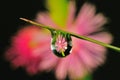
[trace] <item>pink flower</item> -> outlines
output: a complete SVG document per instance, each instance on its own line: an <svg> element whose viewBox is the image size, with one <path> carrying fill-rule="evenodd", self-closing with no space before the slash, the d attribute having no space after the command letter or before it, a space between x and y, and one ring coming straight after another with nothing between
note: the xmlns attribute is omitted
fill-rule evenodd
<svg viewBox="0 0 120 80"><path fill-rule="evenodd" d="M55 72L57 79L61 80L65 79L67 75L68 75L71 80L80 78L81 79L87 75L87 74L92 73L92 71L96 69L97 66L99 66L104 63L106 56L105 58L106 52L106 48L103 47L99 45L83 40L82 40L72 37L72 41L73 45L71 53L67 56L63 58L60 58L54 55L50 48L51 44L50 42L51 38L50 33L48 35L48 32L43 29L38 28L33 26L28 26L18 32L18 33L12 40L12 44L11 48L9 48L6 55L8 60L10 60L15 67L25 67L27 71L31 74L34 74L40 71L46 71L55 70ZM104 31L100 31L104 28L102 27L107 21L107 19L100 13L96 14L95 10L96 10L94 6L88 3L84 4L81 10L76 18L74 20L75 11L75 7L72 2L71 4L70 2L69 8L69 12L66 26L64 29L59 26L53 22L49 15L49 13L39 13L37 16L36 21L42 24L54 27L60 29L66 30L67 31L72 32L92 38L109 44L112 40L112 37L110 33ZM65 44L61 47L63 47L67 44Z"/></svg>
<svg viewBox="0 0 120 80"><path fill-rule="evenodd" d="M17 33L17 35L12 38L12 44L11 46L6 53L7 53L6 56L6 57L9 61L10 59L12 64L14 67L25 67L27 71L31 74L34 74L38 72L39 70L39 63L40 63L43 56L40 56L40 54L48 49L49 49L49 45L48 48L46 45L50 44L45 42L49 42L49 38L46 37L45 34L43 34L39 28L34 26L28 26L24 28Z"/></svg>

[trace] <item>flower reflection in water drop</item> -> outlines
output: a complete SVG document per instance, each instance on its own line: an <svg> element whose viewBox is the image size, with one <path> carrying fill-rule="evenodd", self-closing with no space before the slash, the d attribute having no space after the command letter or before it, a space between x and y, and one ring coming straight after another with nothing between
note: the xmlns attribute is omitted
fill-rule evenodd
<svg viewBox="0 0 120 80"><path fill-rule="evenodd" d="M59 34L58 39L55 45L56 45L57 49L58 52L59 50L59 52L63 50L64 52L67 47L67 43L65 39L65 38L60 35Z"/></svg>
<svg viewBox="0 0 120 80"><path fill-rule="evenodd" d="M53 52L53 53L59 57L65 57L71 53L70 50L71 52L72 46L72 40L70 34L68 34L61 32L52 31L51 33L52 33L51 47L51 49Z"/></svg>
<svg viewBox="0 0 120 80"><path fill-rule="evenodd" d="M85 77L86 75L90 73L98 66L104 63L105 60L106 50L105 48L96 44L83 40L82 40L72 37L72 49L71 54L63 58L62 58L55 56L51 50L50 45L51 44L50 42L51 36L43 30L35 27L28 27L24 29L18 32L18 33L12 41L12 45L10 49L8 49L7 54L7 59L11 61L14 66L19 67L25 67L28 72L32 74L34 74L38 72L39 71L46 71L55 70L55 73L58 80L62 80L66 78L67 74L71 80ZM94 6L88 3L84 4L81 10L78 14L78 15L74 20L75 11L75 7L73 3L70 3L69 7L69 11L67 23L66 27L64 29L65 30L76 33L82 35L87 36L100 41L107 43L111 43L112 39L112 37L110 34L110 33L104 31L98 32L104 28L102 27L107 21L107 19L100 13L96 14L95 10L96 10ZM39 13L36 19L36 21L45 25L51 26L57 28L62 29L64 28L62 28L54 23L51 18L50 19L49 13ZM59 41L56 43L60 43Z"/></svg>

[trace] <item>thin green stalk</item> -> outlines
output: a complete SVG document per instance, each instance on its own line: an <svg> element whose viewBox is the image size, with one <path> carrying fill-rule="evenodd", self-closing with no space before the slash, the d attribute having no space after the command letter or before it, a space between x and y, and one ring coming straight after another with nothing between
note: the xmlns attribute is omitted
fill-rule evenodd
<svg viewBox="0 0 120 80"><path fill-rule="evenodd" d="M65 31L52 28L48 26L43 25L38 23L24 18L19 18L22 20L37 26L47 29L51 31L57 31L62 32L67 34L71 34L70 35L75 37L81 39L94 43L95 43L102 46L112 49L116 51L120 52L120 48L112 45L108 44L105 43L91 38L84 36L73 33Z"/></svg>

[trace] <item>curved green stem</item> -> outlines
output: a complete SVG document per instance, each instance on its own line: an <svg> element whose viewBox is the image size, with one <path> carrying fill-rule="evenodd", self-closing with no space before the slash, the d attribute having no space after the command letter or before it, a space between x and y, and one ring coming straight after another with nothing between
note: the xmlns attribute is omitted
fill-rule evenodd
<svg viewBox="0 0 120 80"><path fill-rule="evenodd" d="M34 25L39 26L43 28L47 29L51 31L57 31L62 32L67 34L71 34L70 35L75 37L81 39L94 43L95 43L102 46L112 49L116 51L120 52L120 48L115 46L113 46L109 44L107 44L97 40L84 36L73 33L65 31L52 28L48 26L43 25L38 23L24 18L19 18L22 20L30 23Z"/></svg>

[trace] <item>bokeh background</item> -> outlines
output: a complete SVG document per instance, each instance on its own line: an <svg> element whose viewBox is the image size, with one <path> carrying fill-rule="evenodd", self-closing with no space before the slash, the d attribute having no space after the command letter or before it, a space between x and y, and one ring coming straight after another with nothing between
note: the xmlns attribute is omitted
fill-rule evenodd
<svg viewBox="0 0 120 80"><path fill-rule="evenodd" d="M10 45L10 39L22 26L22 25L26 23L18 19L21 17L24 17L30 19L34 19L35 16L37 12L46 10L45 7L44 2L45 4L45 0L7 0L1 0L0 3L0 80L56 80L56 79L53 72L45 73L41 73L33 76L29 76L23 68L21 68L13 69L10 65L10 63L5 60L4 57L4 53L6 50ZM120 7L119 0L76 0L77 5L76 3L77 10L79 10L83 3L87 1L88 1L96 5L97 9L97 12L101 12L106 16L109 18L109 23L105 25L105 28L111 32L114 37L114 39L112 45L114 45L120 47L120 28L119 30L120 24L120 13L119 15L120 9L119 9ZM112 50L110 49L108 49L107 59L104 65L102 65L95 70L93 74L93 80L120 80L120 53ZM77 12L76 13L77 15Z"/></svg>

